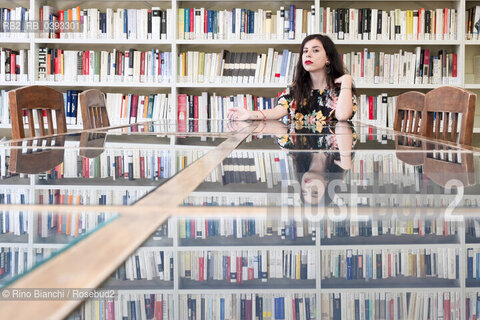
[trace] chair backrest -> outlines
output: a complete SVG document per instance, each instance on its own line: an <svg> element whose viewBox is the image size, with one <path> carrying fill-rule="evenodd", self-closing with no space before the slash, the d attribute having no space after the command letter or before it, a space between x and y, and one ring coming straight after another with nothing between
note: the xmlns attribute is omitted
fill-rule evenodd
<svg viewBox="0 0 480 320"><path fill-rule="evenodd" d="M448 86L443 86L429 91L425 96L425 107L423 117L424 118L422 130L422 135L429 138L433 138L455 142L462 144L471 145L472 140L474 117L475 111L476 95L460 88Z"/></svg>
<svg viewBox="0 0 480 320"><path fill-rule="evenodd" d="M421 125L422 113L424 108L425 94L415 91L408 91L398 96L396 106L394 125L394 130L401 131L406 133L421 134Z"/></svg>
<svg viewBox="0 0 480 320"><path fill-rule="evenodd" d="M13 139L20 139L25 138L25 130L26 124L24 121L24 112L25 110L29 132L29 137L37 137L35 127L38 126L39 132L39 137L48 134L55 134L53 119L53 111L55 111L55 117L57 133L63 133L67 132L63 94L49 87L36 85L21 88L9 91L9 97L10 111L12 126L12 135ZM37 124L35 124L34 109L36 112ZM45 116L47 121L43 121Z"/></svg>
<svg viewBox="0 0 480 320"><path fill-rule="evenodd" d="M108 115L106 108L104 94L100 91L96 89L90 89L83 92L79 94L79 99L81 108L83 125L84 129L90 129L97 128L106 127L110 126Z"/></svg>

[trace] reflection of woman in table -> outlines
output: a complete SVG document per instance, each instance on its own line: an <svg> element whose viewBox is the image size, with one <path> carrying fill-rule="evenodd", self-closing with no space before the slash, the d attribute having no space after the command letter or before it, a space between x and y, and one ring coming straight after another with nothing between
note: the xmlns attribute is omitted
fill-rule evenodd
<svg viewBox="0 0 480 320"><path fill-rule="evenodd" d="M303 202L313 205L317 205L328 206L333 199L334 191L328 191L329 185L335 181L343 181L344 172L352 167L352 149L355 139L355 135L350 125L344 121L331 124L333 126L324 126L317 134L311 135L308 128L295 129L296 134L284 135L279 139L279 143L285 148L289 148L293 150L320 150L317 152L292 152L292 156L296 177L301 187L301 198Z"/></svg>

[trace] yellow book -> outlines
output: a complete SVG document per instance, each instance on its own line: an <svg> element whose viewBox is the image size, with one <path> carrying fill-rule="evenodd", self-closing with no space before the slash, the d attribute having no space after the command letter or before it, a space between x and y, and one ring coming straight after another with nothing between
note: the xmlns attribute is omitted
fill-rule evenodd
<svg viewBox="0 0 480 320"><path fill-rule="evenodd" d="M205 52L199 52L199 68L198 72L199 78L199 82L203 82L204 81L205 69Z"/></svg>
<svg viewBox="0 0 480 320"><path fill-rule="evenodd" d="M183 40L184 40L185 34L184 30L185 26L184 27L185 21L184 17L185 13L185 9L181 8L179 9L178 10L178 17L177 15L178 21L178 29L177 27L178 33L178 39Z"/></svg>
<svg viewBox="0 0 480 320"><path fill-rule="evenodd" d="M187 252L183 253L185 254L185 272L184 277L190 279L191 277L191 253L187 251Z"/></svg>
<svg viewBox="0 0 480 320"><path fill-rule="evenodd" d="M145 95L144 109L143 118L146 119L147 119L148 109L149 96L147 95Z"/></svg>
<svg viewBox="0 0 480 320"><path fill-rule="evenodd" d="M407 21L407 30L406 28L407 36L407 40L413 40L413 10L408 10L406 11Z"/></svg>
<svg viewBox="0 0 480 320"><path fill-rule="evenodd" d="M181 239L185 239L186 237L186 226L185 219L181 218L183 219L179 219L179 236Z"/></svg>
<svg viewBox="0 0 480 320"><path fill-rule="evenodd" d="M296 266L296 273L295 271L296 277L296 279L301 279L300 274L301 276L301 256L299 252L297 252L295 257L296 259L296 263L295 268Z"/></svg>
<svg viewBox="0 0 480 320"><path fill-rule="evenodd" d="M412 220L408 220L407 223L407 234L412 234L414 233L413 222Z"/></svg>
<svg viewBox="0 0 480 320"><path fill-rule="evenodd" d="M183 73L182 76L187 76L187 61L186 56L187 58L187 54L188 53L184 52L182 54L182 69Z"/></svg>

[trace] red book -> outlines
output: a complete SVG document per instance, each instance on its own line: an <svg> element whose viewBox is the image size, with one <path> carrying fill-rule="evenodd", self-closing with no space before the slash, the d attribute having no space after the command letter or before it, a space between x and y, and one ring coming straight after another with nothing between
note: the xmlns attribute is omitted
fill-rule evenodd
<svg viewBox="0 0 480 320"><path fill-rule="evenodd" d="M89 55L90 51L86 50L88 51L83 52L85 53L85 57L84 68L85 72L84 75L89 75L90 71L89 68L90 70L90 59Z"/></svg>
<svg viewBox="0 0 480 320"><path fill-rule="evenodd" d="M191 33L195 32L194 25L195 19L195 15L194 11L196 10L192 9L191 9L189 13L190 13L189 25L190 23L189 29Z"/></svg>
<svg viewBox="0 0 480 320"><path fill-rule="evenodd" d="M140 67L140 76L141 82L145 82L145 52L141 52Z"/></svg>
<svg viewBox="0 0 480 320"><path fill-rule="evenodd" d="M292 318L295 319L297 318L296 313L297 313L296 308L295 298L292 298Z"/></svg>
<svg viewBox="0 0 480 320"><path fill-rule="evenodd" d="M157 61L158 67L158 71L157 76L160 76L161 75L162 67L161 69L162 61L162 57L161 59L162 53L158 52L155 53L155 58Z"/></svg>
<svg viewBox="0 0 480 320"><path fill-rule="evenodd" d="M250 267L249 269L248 267L247 278L249 280L254 280L254 268Z"/></svg>
<svg viewBox="0 0 480 320"><path fill-rule="evenodd" d="M225 258L226 260L226 268L225 266L226 272L226 277L228 282L230 282L230 264L231 266L230 256L226 256Z"/></svg>
<svg viewBox="0 0 480 320"><path fill-rule="evenodd" d="M178 112L177 116L178 124L178 131L181 132L185 132L186 130L187 106L186 108L187 102L187 95L185 94L179 94L177 98L178 102Z"/></svg>
<svg viewBox="0 0 480 320"><path fill-rule="evenodd" d="M446 320L450 320L450 311L451 313L450 306L450 298L448 293L446 294L444 294L444 319Z"/></svg>
<svg viewBox="0 0 480 320"><path fill-rule="evenodd" d="M390 301L390 320L394 320L394 313L395 315L394 306L394 301L392 298Z"/></svg>
<svg viewBox="0 0 480 320"><path fill-rule="evenodd" d="M374 118L373 110L374 108L374 100L373 96L369 96L369 120L373 120Z"/></svg>
<svg viewBox="0 0 480 320"><path fill-rule="evenodd" d="M11 79L12 81L16 80L16 74L15 70L16 64L16 54L12 52L10 55L10 69Z"/></svg>
<svg viewBox="0 0 480 320"><path fill-rule="evenodd" d="M138 102L138 95L132 94L132 98L130 110L130 123L136 123L137 121Z"/></svg>
<svg viewBox="0 0 480 320"><path fill-rule="evenodd" d="M420 8L418 11L418 22L417 35L417 39L413 39L416 40L418 40L418 37L421 33L422 28L421 17L423 13L424 9L425 8Z"/></svg>
<svg viewBox="0 0 480 320"><path fill-rule="evenodd" d="M106 319L115 319L115 318L114 302L111 300L110 300L106 302L107 306L107 310Z"/></svg>
<svg viewBox="0 0 480 320"><path fill-rule="evenodd" d="M236 283L242 283L242 258L241 256L237 256L236 259L236 264L237 276Z"/></svg>
<svg viewBox="0 0 480 320"><path fill-rule="evenodd" d="M206 36L208 32L208 13L207 9L204 9L204 35Z"/></svg>
<svg viewBox="0 0 480 320"><path fill-rule="evenodd" d="M424 52L423 70L423 77L429 77L430 71L429 69L430 65L430 51L429 49L425 49Z"/></svg>
<svg viewBox="0 0 480 320"><path fill-rule="evenodd" d="M198 111L199 105L199 98L198 96L194 96L194 100L193 107L194 107L193 114L193 118L195 119L199 119L199 109Z"/></svg>
<svg viewBox="0 0 480 320"><path fill-rule="evenodd" d="M199 281L202 282L205 280L204 277L204 258L205 257L201 256L199 258Z"/></svg>
<svg viewBox="0 0 480 320"><path fill-rule="evenodd" d="M145 157L141 156L143 157L140 157L140 178L145 178Z"/></svg>
<svg viewBox="0 0 480 320"><path fill-rule="evenodd" d="M443 17L444 21L443 22L443 35L446 36L444 35L448 34L448 27L449 23L448 18L449 17L448 12L449 9L448 8L444 8L443 13ZM444 40L446 39L444 38L443 38Z"/></svg>
<svg viewBox="0 0 480 320"><path fill-rule="evenodd" d="M388 253L388 276L390 277L392 276L391 269L391 253Z"/></svg>
<svg viewBox="0 0 480 320"><path fill-rule="evenodd" d="M161 157L157 157L158 169L157 173L157 177L160 178L162 177L161 166Z"/></svg>
<svg viewBox="0 0 480 320"><path fill-rule="evenodd" d="M452 77L457 77L457 54L455 53L453 53L452 58Z"/></svg>
<svg viewBox="0 0 480 320"><path fill-rule="evenodd" d="M364 51L361 51L361 64L360 69L361 67L360 73L361 71L361 76L363 79L364 75L364 60L365 58Z"/></svg>
<svg viewBox="0 0 480 320"><path fill-rule="evenodd" d="M245 320L252 320L252 300L250 299L246 299L245 302Z"/></svg>
<svg viewBox="0 0 480 320"><path fill-rule="evenodd" d="M155 298L154 312L155 320L162 320L163 318L163 306L161 298L161 295L157 294Z"/></svg>
<svg viewBox="0 0 480 320"><path fill-rule="evenodd" d="M123 71L124 68L123 63L123 56L124 56L122 52L118 52L117 50L118 58L118 75L120 75L120 76L124 74Z"/></svg>

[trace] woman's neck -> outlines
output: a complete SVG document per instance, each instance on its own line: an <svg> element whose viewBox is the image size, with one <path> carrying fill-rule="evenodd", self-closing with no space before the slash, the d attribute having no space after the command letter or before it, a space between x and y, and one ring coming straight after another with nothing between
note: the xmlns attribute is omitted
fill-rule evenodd
<svg viewBox="0 0 480 320"><path fill-rule="evenodd" d="M327 75L324 69L319 71L315 72L310 72L310 76L312 81L312 89L322 89L322 90L328 87L327 79Z"/></svg>
<svg viewBox="0 0 480 320"><path fill-rule="evenodd" d="M311 162L309 169L309 171L314 172L324 172L326 168L325 169L326 163L326 156L323 152L319 152L313 154Z"/></svg>

